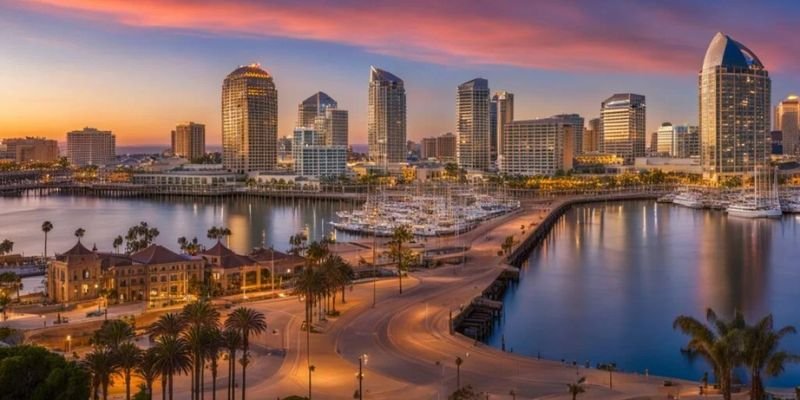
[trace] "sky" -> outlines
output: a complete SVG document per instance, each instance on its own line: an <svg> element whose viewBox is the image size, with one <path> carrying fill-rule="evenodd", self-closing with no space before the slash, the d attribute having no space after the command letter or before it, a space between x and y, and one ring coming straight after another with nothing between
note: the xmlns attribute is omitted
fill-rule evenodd
<svg viewBox="0 0 800 400"><path fill-rule="evenodd" d="M408 138L414 140L455 130L455 87L478 76L489 80L491 90L508 90L515 94L515 119L539 118L562 113L578 113L588 120L598 116L601 102L614 93L630 92L646 95L648 133L664 122L697 124L697 76L707 45L718 30L726 33L755 52L772 75L773 105L790 93L800 92L800 41L796 40L800 1L709 1L591 0L580 1L514 0L363 1L347 0L227 0L0 0L0 138L33 135L65 141L65 132L89 126L116 133L118 146L169 145L169 132L182 120L205 123L207 145L220 144L221 87L224 77L240 65L259 63L274 77L279 99L279 136L291 134L299 102L318 91L325 91L350 113L350 143L366 143L367 85L370 64L404 78L407 94Z"/></svg>

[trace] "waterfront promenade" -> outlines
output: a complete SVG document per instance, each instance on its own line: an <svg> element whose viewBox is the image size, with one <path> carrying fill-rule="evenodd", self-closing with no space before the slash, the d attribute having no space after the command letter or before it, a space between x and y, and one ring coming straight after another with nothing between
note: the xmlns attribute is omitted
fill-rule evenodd
<svg viewBox="0 0 800 400"><path fill-rule="evenodd" d="M526 238L542 233L543 225L571 202L627 198L653 198L654 192L526 202L520 211L488 222L463 235L448 240L471 245L465 263L415 272L403 283L406 289L402 295L397 294L397 278L382 280L375 286L377 305L372 309L373 283L368 281L358 284L347 294L348 302L340 308L343 315L320 326L322 332L311 335L311 364L315 366L312 381L313 399L352 399L357 385L356 375L359 355L368 354L364 383L365 399L443 399L456 388L456 357L462 358L461 383L473 385L477 390L489 392L491 399L532 398L569 398L565 386L581 376L587 376L587 392L580 398L600 398L617 399L643 397L662 397L679 389L663 387L663 378L649 377L639 374L613 373L613 389L609 387L609 372L568 365L557 361L539 360L488 347L459 334L450 335L450 313L456 313L493 282L506 266L504 258L497 255L501 242L511 234L524 245L529 245L522 236L520 225L526 226ZM254 359L248 370L248 395L252 398L272 398L308 393L308 384L305 333L301 331L303 304L293 297L273 300L249 302L249 306L266 313L269 326L268 332L254 339ZM188 396L188 377L177 380L177 393ZM697 392L696 386L685 381L679 388L685 396ZM285 357L273 355L269 349L288 347ZM222 390L227 379L223 372L216 386ZM119 394L122 386L117 382L113 393Z"/></svg>

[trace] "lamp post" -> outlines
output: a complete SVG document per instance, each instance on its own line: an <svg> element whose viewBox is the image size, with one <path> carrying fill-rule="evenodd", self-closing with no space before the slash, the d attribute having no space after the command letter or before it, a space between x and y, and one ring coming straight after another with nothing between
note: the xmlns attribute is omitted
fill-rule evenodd
<svg viewBox="0 0 800 400"><path fill-rule="evenodd" d="M363 370L363 366L368 362L368 357L366 354L362 354L359 358L359 371L357 377L359 386L358 391L359 400L363 400L363 377L364 379Z"/></svg>
<svg viewBox="0 0 800 400"><path fill-rule="evenodd" d="M66 353L70 353L71 351L71 335L67 335L66 338L67 346Z"/></svg>
<svg viewBox="0 0 800 400"><path fill-rule="evenodd" d="M457 391L461 389L460 380L460 367L463 363L463 359L459 356L455 358L455 362L457 369Z"/></svg>
<svg viewBox="0 0 800 400"><path fill-rule="evenodd" d="M309 365L308 370L308 399L311 400L312 398L312 374L315 370L315 366L313 365Z"/></svg>

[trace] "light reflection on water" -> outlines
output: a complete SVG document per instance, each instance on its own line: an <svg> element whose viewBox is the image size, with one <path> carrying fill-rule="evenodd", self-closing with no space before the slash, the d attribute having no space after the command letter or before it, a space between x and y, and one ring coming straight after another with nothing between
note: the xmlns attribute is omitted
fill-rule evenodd
<svg viewBox="0 0 800 400"><path fill-rule="evenodd" d="M688 360L679 350L688 339L672 329L672 321L679 313L703 317L707 306L727 315L737 308L753 319L772 311L777 325L800 325L800 311L796 306L796 288L800 286L800 244L797 217L787 216L780 220L751 220L728 217L719 212L694 210L651 202L629 202L579 206L570 210L558 222L545 242L531 254L518 287L505 295L505 320L489 341L498 348L504 335L507 349L530 355L582 363L615 362L625 370L697 379L709 368L700 360ZM794 386L800 379L800 366L794 365L780 377L770 381L771 385ZM786 339L786 348L800 353L800 337Z"/></svg>

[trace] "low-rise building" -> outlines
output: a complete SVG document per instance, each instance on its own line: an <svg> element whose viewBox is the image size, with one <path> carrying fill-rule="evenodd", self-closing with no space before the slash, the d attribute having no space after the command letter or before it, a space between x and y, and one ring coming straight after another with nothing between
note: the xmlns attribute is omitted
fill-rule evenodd
<svg viewBox="0 0 800 400"><path fill-rule="evenodd" d="M228 248L218 241L213 247L199 253L206 263L206 270L214 288L222 293L230 293L237 292L241 290L256 290L260 288L261 282L261 266L252 258L248 256L238 254Z"/></svg>
<svg viewBox="0 0 800 400"><path fill-rule="evenodd" d="M29 137L24 138L13 138L3 139L2 143L5 147L5 156L0 158L5 158L13 161L17 163L40 162L45 163L51 163L57 161L59 157L59 150L57 141L43 138Z"/></svg>
<svg viewBox="0 0 800 400"><path fill-rule="evenodd" d="M59 303L77 302L97 299L103 284L102 269L102 259L96 251L88 249L79 240L72 248L63 253L57 253L55 259L49 263L47 274L48 295L52 301Z"/></svg>

